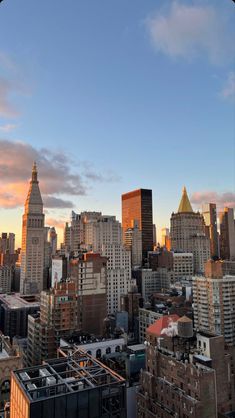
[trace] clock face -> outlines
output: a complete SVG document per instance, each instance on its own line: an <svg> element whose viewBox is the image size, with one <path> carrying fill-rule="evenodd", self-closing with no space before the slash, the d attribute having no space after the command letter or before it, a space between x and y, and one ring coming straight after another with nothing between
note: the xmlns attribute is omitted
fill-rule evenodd
<svg viewBox="0 0 235 418"><path fill-rule="evenodd" d="M37 237L33 237L32 240L32 244L36 244L34 245L39 244L39 238Z"/></svg>

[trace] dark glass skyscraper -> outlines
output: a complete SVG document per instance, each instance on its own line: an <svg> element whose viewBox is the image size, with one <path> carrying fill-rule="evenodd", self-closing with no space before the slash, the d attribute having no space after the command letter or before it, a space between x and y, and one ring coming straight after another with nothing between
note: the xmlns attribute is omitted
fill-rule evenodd
<svg viewBox="0 0 235 418"><path fill-rule="evenodd" d="M153 250L153 230L152 207L152 190L146 189L139 189L122 195L122 224L123 232L125 232L128 228L132 228L134 221L138 221L138 226L141 231L142 239L142 254L143 260L147 258L147 252Z"/></svg>

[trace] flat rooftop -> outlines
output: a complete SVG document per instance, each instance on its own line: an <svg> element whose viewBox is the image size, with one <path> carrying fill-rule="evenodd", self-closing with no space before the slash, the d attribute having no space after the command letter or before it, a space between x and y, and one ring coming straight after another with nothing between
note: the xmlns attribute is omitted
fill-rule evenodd
<svg viewBox="0 0 235 418"><path fill-rule="evenodd" d="M21 295L18 293L12 293L10 294L0 294L0 303L4 303L6 305L11 309L18 309L28 307L40 307L40 301L36 300L35 296L25 296Z"/></svg>
<svg viewBox="0 0 235 418"><path fill-rule="evenodd" d="M119 384L121 385L125 383L125 380L113 371L91 356L81 350L76 350L69 356L64 356L63 350L60 353L63 357L47 361L44 365L13 371L14 376L31 403L35 401L49 398L70 393L78 392L102 386L110 386Z"/></svg>

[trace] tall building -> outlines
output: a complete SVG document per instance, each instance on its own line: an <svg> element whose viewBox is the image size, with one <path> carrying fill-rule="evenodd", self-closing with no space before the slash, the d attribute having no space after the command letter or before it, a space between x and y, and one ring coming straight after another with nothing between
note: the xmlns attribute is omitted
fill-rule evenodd
<svg viewBox="0 0 235 418"><path fill-rule="evenodd" d="M78 329L85 333L94 334L98 336L103 334L104 320L107 316L107 258L94 253L86 253L70 261L70 271L71 277L75 284L77 294L78 314Z"/></svg>
<svg viewBox="0 0 235 418"><path fill-rule="evenodd" d="M152 190L144 189L139 189L122 195L122 226L124 234L127 229L132 227L134 221L138 221L139 225L142 235L142 252L143 260L146 260L148 252L153 250L153 225L152 202Z"/></svg>
<svg viewBox="0 0 235 418"><path fill-rule="evenodd" d="M137 267L141 266L142 262L142 243L141 232L139 228L138 223L139 222L135 221L134 220L132 228L129 228L125 231L124 236L125 248L131 251L131 263L132 267Z"/></svg>
<svg viewBox="0 0 235 418"><path fill-rule="evenodd" d="M2 233L0 239L0 253L5 254L14 254L15 252L15 234L13 233L8 233L10 234L4 233Z"/></svg>
<svg viewBox="0 0 235 418"><path fill-rule="evenodd" d="M21 261L20 290L21 293L26 295L39 293L43 288L44 260L44 244L45 240L44 223L43 204L39 187L39 183L37 177L37 168L35 162L32 171L32 176L28 193L25 205L25 209L23 217L22 238Z"/></svg>
<svg viewBox="0 0 235 418"><path fill-rule="evenodd" d="M216 204L212 203L206 203L208 204L204 204L202 208L202 212L204 219L206 229L205 229L207 237L210 239L210 247L211 257L219 257L219 243L218 238L217 223L217 219Z"/></svg>
<svg viewBox="0 0 235 418"><path fill-rule="evenodd" d="M0 264L0 293L7 293L11 292L11 287L13 274L13 270L12 267L8 266L1 266Z"/></svg>
<svg viewBox="0 0 235 418"><path fill-rule="evenodd" d="M56 253L57 249L57 235L56 231L54 227L51 227L49 231L49 239L51 250L51 254L53 257Z"/></svg>
<svg viewBox="0 0 235 418"><path fill-rule="evenodd" d="M173 273L174 281L180 281L184 280L188 281L192 280L194 269L193 258L193 254L191 253L173 253Z"/></svg>
<svg viewBox="0 0 235 418"><path fill-rule="evenodd" d="M222 211L219 215L220 229L220 257L225 260L235 260L235 235L234 216L234 212L232 208L225 207L223 213Z"/></svg>
<svg viewBox="0 0 235 418"><path fill-rule="evenodd" d="M235 403L234 390L234 376L231 355L225 349L223 336L217 336L203 333L199 333L194 337L193 332L192 322L188 317L172 318L169 322L169 316L163 316L147 329L146 356L146 369L141 373L140 386L137 396L137 418L169 418L173 417L212 418L230 416L230 412L234 410Z"/></svg>
<svg viewBox="0 0 235 418"><path fill-rule="evenodd" d="M161 231L161 246L163 247L167 247L168 242L170 238L170 233L169 228L162 228Z"/></svg>
<svg viewBox="0 0 235 418"><path fill-rule="evenodd" d="M204 269L204 264L210 257L210 243L205 233L205 225L203 216L198 212L193 212L187 193L186 189L184 186L182 196L178 211L177 213L172 213L171 220L171 246L174 251L178 252L193 253L194 263L194 272L199 273L203 273Z"/></svg>
<svg viewBox="0 0 235 418"><path fill-rule="evenodd" d="M75 332L77 328L77 299L75 283L71 281L62 281L64 282L55 283L54 287L47 291L42 291L41 294L40 315L33 315L28 317L28 334L27 357L27 365L33 365L40 364L42 360L48 359L56 356L56 351L59 346L60 338L69 336Z"/></svg>
<svg viewBox="0 0 235 418"><path fill-rule="evenodd" d="M223 335L226 343L230 345L235 345L235 275L223 274L223 261L211 261L206 262L205 271L205 277L201 276L197 276L193 277L193 290L194 324L196 329L206 332Z"/></svg>

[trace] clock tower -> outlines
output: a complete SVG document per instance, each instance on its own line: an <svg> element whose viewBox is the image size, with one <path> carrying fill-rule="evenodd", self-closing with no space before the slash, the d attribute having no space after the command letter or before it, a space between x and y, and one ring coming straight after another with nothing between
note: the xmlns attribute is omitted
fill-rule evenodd
<svg viewBox="0 0 235 418"><path fill-rule="evenodd" d="M34 163L32 171L32 176L28 193L25 204L25 208L23 217L22 234L21 262L20 285L20 293L27 295L40 293L43 289L44 252L44 224L43 203L39 187L39 183L37 177L37 170L36 163Z"/></svg>

